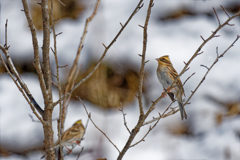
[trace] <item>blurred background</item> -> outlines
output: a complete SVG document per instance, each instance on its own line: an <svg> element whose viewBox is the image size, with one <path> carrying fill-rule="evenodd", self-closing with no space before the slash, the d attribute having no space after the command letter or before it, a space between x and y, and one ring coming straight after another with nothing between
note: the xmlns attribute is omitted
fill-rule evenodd
<svg viewBox="0 0 240 160"><path fill-rule="evenodd" d="M240 76L239 72L240 64L240 42L238 41L213 68L201 86L191 100L191 104L185 106L188 116L187 120L182 121L179 113L160 120L155 129L138 145L131 149L125 154L124 159L148 159L155 160L178 159L227 159L235 160L240 159ZM72 100L68 108L65 125L65 129L69 128L76 120L81 119L85 125L87 121L87 115L81 103L73 97L77 95L81 97L92 116L93 121L101 128L116 145L121 150L130 136L123 123L122 113L118 110L122 102L126 116L127 124L130 130L135 126L139 116L138 103L136 98L141 58L137 55L142 53L143 29L137 25L144 25L148 3L149 1L145 0L143 8L138 12L108 52L102 64L89 80L84 83L74 92ZM219 5L224 7L230 15L234 15L240 8L240 1L234 0L190 0L181 1L155 0L148 28L148 40L146 56L146 60L150 60L145 67L144 88L144 110L147 111L153 101L157 99L163 91L162 87L157 78L156 73L157 64L155 58L165 55L169 55L175 69L180 72L184 66L183 61L188 61L202 42L201 34L206 40L219 25L212 9L214 6L222 24L228 18ZM31 115L36 119L29 106L9 76L0 61L0 159L40 159L44 146L42 125L37 122L32 122ZM4 44L5 23L8 18L8 42L10 54L20 74L40 106L44 106L37 76L33 64L33 51L31 35L25 16L21 2L17 0L0 0L0 43ZM77 81L81 80L92 70L104 51L102 44L108 45L121 28L119 22L124 24L138 3L138 0L102 0L97 15L90 24L79 62L82 66ZM54 17L60 19L55 23L56 33L64 32L56 38L59 62L60 66L69 65L60 70L62 86L66 83L68 72L76 55L86 18L92 13L96 0L61 0L66 6L61 5L58 0L54 0ZM202 48L203 54L199 55L191 64L189 69L181 78L183 83L193 72L197 72L185 85L185 101L201 80L207 70L201 64L209 67L216 59L216 46L220 55L240 34L240 16L229 22L235 26L226 26L219 33L220 37L213 39ZM65 159L76 159L78 152L84 147L80 159L89 160L100 158L116 159L118 152L100 132L89 122L84 139L79 146L74 149L73 153L65 157ZM42 39L41 10L37 0L28 0L34 22L37 29L39 48L41 54ZM158 103L148 120L158 116L158 112L162 113L171 102L169 96ZM141 139L148 130L149 126L143 126L133 143ZM56 119L53 123L54 135L54 140L57 140L57 123ZM51 52L52 72L56 74L54 56ZM58 106L54 108L53 119L58 118ZM58 100L57 88L53 88L54 101ZM177 102L172 105L177 107ZM50 45L53 47L53 40Z"/></svg>

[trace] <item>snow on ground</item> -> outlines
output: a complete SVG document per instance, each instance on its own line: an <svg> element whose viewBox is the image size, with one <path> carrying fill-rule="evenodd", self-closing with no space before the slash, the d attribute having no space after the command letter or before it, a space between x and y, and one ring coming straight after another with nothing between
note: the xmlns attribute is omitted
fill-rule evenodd
<svg viewBox="0 0 240 160"><path fill-rule="evenodd" d="M127 151L124 159L196 159L225 159L224 153L229 150L233 160L240 158L240 150L239 137L234 133L239 130L240 117L228 118L221 124L216 126L215 117L216 113L227 111L205 98L208 94L224 101L239 101L240 87L240 75L236 69L240 68L240 44L239 40L215 66L191 101L191 105L185 106L188 114L188 120L181 122L179 113L160 121L157 127L146 137L145 141ZM164 22L157 21L157 17L182 6L191 6L194 10L203 11L210 11L212 7L219 8L219 5L227 6L229 1L166 1L155 1L148 28L148 42L146 59L151 61L145 67L151 74L150 96L153 101L161 94L162 89L155 75L157 65L155 58L168 54L177 71L180 72L184 65L183 61L187 61L197 49L202 42L201 35L206 39L218 25L217 20L203 15L195 17L185 17L181 19ZM0 74L0 142L2 146L28 147L43 141L42 126L38 123L33 123L27 114L32 114L30 107L8 75ZM98 60L104 50L102 43L108 45L121 27L119 22L124 23L132 12L138 2L137 0L132 1L124 0L118 1L102 0L98 13L90 25L80 60L81 64L86 65L89 59ZM8 18L8 43L11 47L9 51L13 58L20 60L27 59L33 60L31 37L24 14L19 10L23 8L20 1L14 0L10 2L1 0L1 27L0 42L4 44L4 26L6 18ZM138 55L142 53L142 29L137 24L144 25L148 1L144 1L144 7L138 12L119 38L109 51L105 59L109 63L116 64L121 60L128 60L140 65L140 59ZM189 70L181 78L183 82L193 71L197 73L185 84L186 99L206 72L206 68L200 67L201 63L209 67L216 58L216 46L221 54L234 40L240 32L240 23L238 18L230 22L235 24L234 28L227 26L219 33L221 37L214 39L202 48L204 53L193 61ZM86 2L88 9L78 21L73 21L69 19L62 20L56 27L56 32L64 32L58 38L58 50L60 65L70 64L74 58L84 26L85 18L91 13L95 1ZM102 129L119 148L123 147L129 135L124 126L121 112L111 111L104 111L95 107L91 103L85 102L87 107L98 127ZM87 150L93 148L102 148L102 157L109 159L116 159L118 152L98 130L89 122L85 139L81 145ZM87 116L82 105L78 101L70 103L65 126L69 127L78 119L82 119L86 124ZM29 74L23 74L22 77L39 104L43 107L43 102L36 76ZM194 136L177 136L170 133L166 128L172 124L185 124L190 125ZM139 114L137 101L124 109L129 128L133 128L136 124ZM82 159L90 160L97 157L100 153L83 153ZM141 139L148 129L148 126L144 126L134 141ZM160 102L150 117L158 115L157 111L162 111L164 107ZM37 152L28 155L30 159L39 159L41 154ZM0 159L26 159L19 156L9 156ZM225 14L220 13L219 17L222 23L228 18ZM38 31L39 47L42 42L42 33ZM54 138L57 139L56 120L54 124ZM54 111L53 118L59 116L57 107ZM163 100L165 106L170 102L169 97ZM54 90L54 100L58 100L58 94ZM76 159L72 154L65 159ZM77 147L75 151L80 151L81 147Z"/></svg>

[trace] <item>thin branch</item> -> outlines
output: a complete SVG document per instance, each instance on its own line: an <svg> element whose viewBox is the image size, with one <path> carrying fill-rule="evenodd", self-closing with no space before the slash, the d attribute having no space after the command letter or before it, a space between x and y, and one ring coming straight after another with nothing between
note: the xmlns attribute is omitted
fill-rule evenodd
<svg viewBox="0 0 240 160"><path fill-rule="evenodd" d="M127 124L125 116L126 116L126 113L124 113L122 105L122 103L120 103L121 109L118 110L121 111L123 115L124 124L128 132L131 134L131 132L128 127Z"/></svg>
<svg viewBox="0 0 240 160"><path fill-rule="evenodd" d="M204 67L208 70L210 69L208 67L204 65L199 65L203 67Z"/></svg>
<svg viewBox="0 0 240 160"><path fill-rule="evenodd" d="M78 87L92 75L97 69L103 60L110 47L115 43L117 39L125 28L132 18L137 12L140 8L141 10L142 5L141 5L143 0L140 0L140 1L135 9L131 15L128 19L127 21L120 30L115 37L107 47L106 46L104 52L96 65L92 71L84 78L77 84L67 93L60 99L56 102L55 101L54 106L56 105L75 90Z"/></svg>
<svg viewBox="0 0 240 160"><path fill-rule="evenodd" d="M149 20L151 12L151 11L153 4L153 0L150 0L147 12L147 16L146 16L144 29L143 36L143 43L142 60L140 72L139 83L138 90L138 94L137 98L138 98L140 114L138 122L132 131L130 136L129 136L128 140L125 145L124 147L117 158L117 160L121 160L122 158L129 148L130 147L133 140L139 131L142 125L146 118L143 111L142 100L142 89L144 73L145 58L147 43L147 27ZM142 2L141 0L139 3L139 7ZM143 6L142 4L141 6Z"/></svg>
<svg viewBox="0 0 240 160"><path fill-rule="evenodd" d="M87 32L89 24L91 21L95 16L98 10L100 4L100 0L97 0L92 14L86 19L85 25L81 39L81 40L78 47L77 53L75 59L71 68L68 76L67 83L68 85L66 86L65 95L67 94L72 87L71 88L71 84L73 83L73 78L77 68L79 59L80 57L84 42L88 31ZM65 104L66 102L66 98L63 103Z"/></svg>
<svg viewBox="0 0 240 160"><path fill-rule="evenodd" d="M213 10L217 18L219 25L220 27L221 24L217 14L215 8L213 6Z"/></svg>
<svg viewBox="0 0 240 160"><path fill-rule="evenodd" d="M220 5L223 10L230 19L230 17L229 15L222 5Z"/></svg>
<svg viewBox="0 0 240 160"><path fill-rule="evenodd" d="M137 142L129 147L130 148L135 146L141 142L146 141L144 140L146 137L150 132L158 123L161 118L161 114L159 113L160 118L158 119L157 120L157 121L153 126L152 128L150 125L149 129L145 135L144 135L142 139L141 139Z"/></svg>
<svg viewBox="0 0 240 160"><path fill-rule="evenodd" d="M0 48L3 52L4 53L7 60L8 64L10 68L10 70L9 70L2 57L1 55L1 59L5 67L5 68L10 76L17 86L19 90L20 90L27 101L31 100L30 105L31 103L30 107L33 109L35 107L41 115L43 115L43 111L37 103L33 97L27 86L24 82L19 74L16 69L14 65L7 49L1 44L0 43ZM33 112L42 123L45 124L44 122L35 111L35 108L33 111ZM11 73L17 78L17 80L15 80ZM28 98L25 97L27 96ZM11 72L10 71L11 69ZM33 106L34 104L34 107Z"/></svg>
<svg viewBox="0 0 240 160"><path fill-rule="evenodd" d="M58 2L64 6L67 6L62 2L60 1L62 0L58 0Z"/></svg>
<svg viewBox="0 0 240 160"><path fill-rule="evenodd" d="M25 98L33 112L39 120L40 122L41 120L42 124L46 124L45 123L43 120L38 114L35 109L35 105L32 104L30 100L31 100L28 95L32 93L29 92L28 94L26 91L29 91L26 85L24 85L24 89L25 88L24 90L21 85L21 84L23 84L18 81L17 80L19 80L22 78L18 78L15 81L15 79L9 69L3 58L1 54L0 55L0 59L2 62L7 72L10 76L15 84L22 94L24 98ZM7 55L9 56L8 60L10 57L8 53L8 50L1 45L3 44L0 44L0 48L3 52L4 54L5 52L5 56Z"/></svg>
<svg viewBox="0 0 240 160"><path fill-rule="evenodd" d="M22 5L23 3L24 10L23 10L26 16L30 29L32 36L32 40L34 52L34 62L36 70L40 84L41 89L42 93L46 93L46 86L44 81L42 69L39 56L39 51L38 42L37 38L36 29L33 23L33 22L29 9L27 2L27 0L22 0ZM43 94L44 100L48 99L47 98L47 95Z"/></svg>
<svg viewBox="0 0 240 160"><path fill-rule="evenodd" d="M95 127L96 128L105 136L112 145L116 148L119 153L120 153L120 151L117 147L110 139L102 130L98 127L97 126L94 122L91 117L91 114L89 113L88 112L86 108L86 107L82 101L80 97L77 96L77 97L80 101L84 107L86 112L88 116L88 117Z"/></svg>
<svg viewBox="0 0 240 160"><path fill-rule="evenodd" d="M83 151L84 147L82 147L82 148L78 155L76 160L78 160L80 156Z"/></svg>
<svg viewBox="0 0 240 160"><path fill-rule="evenodd" d="M146 125L161 119L161 118L165 118L167 116L165 116L167 111L168 111L171 106L175 101L172 101L162 114L162 115L157 118L155 118L152 120L146 122L142 124L142 126Z"/></svg>
<svg viewBox="0 0 240 160"><path fill-rule="evenodd" d="M62 100L63 100L64 108L64 109L68 106L67 102L68 103L70 99L72 94L68 92L70 91L68 90L72 90L73 87L74 77L77 69L78 63L83 46L85 38L87 34L87 30L90 22L95 16L98 10L100 4L100 0L97 0L92 14L86 19L85 25L81 39L81 40L78 47L77 53L75 59L71 68L68 76L67 83L64 94L65 96L61 97L63 98L60 97L58 102L54 104L54 106ZM65 120L65 115L63 115L63 120L62 124ZM65 114L65 112L62 113Z"/></svg>
<svg viewBox="0 0 240 160"><path fill-rule="evenodd" d="M142 95L143 83L144 73L145 59L147 44L147 29L150 17L152 5L153 5L153 0L149 2L149 6L148 8L146 17L145 22L143 29L143 43L142 56L141 54L142 59L140 71L139 73L140 73L139 81L138 92L138 98L139 106L140 116L143 116L144 114L142 102Z"/></svg>
<svg viewBox="0 0 240 160"><path fill-rule="evenodd" d="M52 52L53 51L55 59L57 75L56 77L57 79L57 86L59 94L59 98L63 97L62 96L61 84L60 79L59 71L59 67L57 53L57 42L56 38L57 36L55 30L55 25L53 19L54 21L53 10L54 8L53 4L53 0L51 0L51 3L50 18L52 26L51 28L52 28L54 43L54 51L51 47ZM58 122L58 139L61 140L62 134L64 130L65 129L61 127L63 126L62 123L62 104L60 101L59 106L59 118L57 122ZM63 154L62 147L58 147L60 148L60 155L59 159L63 159ZM61 146L61 141L59 141L59 146Z"/></svg>
<svg viewBox="0 0 240 160"><path fill-rule="evenodd" d="M195 74L195 72L187 78L183 84L183 87L187 81Z"/></svg>
<svg viewBox="0 0 240 160"><path fill-rule="evenodd" d="M5 25L5 45L4 45L8 50L7 39L7 28L8 20L7 18Z"/></svg>

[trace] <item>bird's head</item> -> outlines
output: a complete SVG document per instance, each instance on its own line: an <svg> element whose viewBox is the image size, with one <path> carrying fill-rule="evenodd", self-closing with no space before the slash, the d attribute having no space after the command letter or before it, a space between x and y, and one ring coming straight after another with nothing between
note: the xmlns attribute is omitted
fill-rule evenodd
<svg viewBox="0 0 240 160"><path fill-rule="evenodd" d="M77 121L72 125L77 125L82 124L82 120L81 119Z"/></svg>
<svg viewBox="0 0 240 160"><path fill-rule="evenodd" d="M172 65L168 55L166 55L159 58L156 58L157 62L158 60L158 65Z"/></svg>

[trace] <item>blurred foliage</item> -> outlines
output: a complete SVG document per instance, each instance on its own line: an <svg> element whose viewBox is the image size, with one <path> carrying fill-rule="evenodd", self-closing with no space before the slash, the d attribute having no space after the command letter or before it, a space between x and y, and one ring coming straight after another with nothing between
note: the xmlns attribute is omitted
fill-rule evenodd
<svg viewBox="0 0 240 160"><path fill-rule="evenodd" d="M17 70L20 74L27 72L36 73L36 71L33 65L33 62L31 61L18 61L18 60L14 58L12 59ZM1 63L0 66L0 74L3 73L7 73L6 69L5 68ZM8 65L6 62L7 66L8 66Z"/></svg>
<svg viewBox="0 0 240 160"><path fill-rule="evenodd" d="M183 135L192 136L193 134L191 129L190 126L185 123L179 123L175 124L169 124L167 127L168 132L169 132L174 135Z"/></svg>
<svg viewBox="0 0 240 160"><path fill-rule="evenodd" d="M213 102L218 104L220 108L221 107L224 107L226 111L227 112L218 112L215 117L216 123L218 125L220 125L226 117L227 118L235 118L235 117L240 115L240 102L238 101L224 101L216 97L214 97L209 95L207 96L206 97L206 98Z"/></svg>
<svg viewBox="0 0 240 160"><path fill-rule="evenodd" d="M86 7L83 2L82 0L61 0L65 5L65 6L61 4L58 0L53 0L53 16L55 20L58 19L58 21L64 18L78 19L81 14L82 14ZM42 13L41 6L34 0L35 1L31 1L30 5L32 18L33 18L33 22L37 30L41 30L43 28L42 21ZM47 1L49 2L49 9L51 9L51 1Z"/></svg>
<svg viewBox="0 0 240 160"><path fill-rule="evenodd" d="M211 18L215 18L216 17L213 11L214 10L202 11L198 11L194 9L190 6L183 6L174 10L162 15L161 16L160 14L158 19L161 21L173 20L175 19L184 18L186 16L192 16L205 15ZM240 9L240 5L239 1L230 1L232 2L227 5L229 6L223 6L227 12L234 14L238 12ZM222 8L219 6L218 8L214 8L216 9L216 12L223 12Z"/></svg>
<svg viewBox="0 0 240 160"><path fill-rule="evenodd" d="M76 100L76 96L80 96L81 98L89 101L104 108L115 108L120 106L120 103L125 104L133 102L136 98L135 95L137 94L139 82L138 83L139 73L133 68L137 68L132 65L121 63L123 64L119 65L124 67L114 67L108 64L103 62L92 76L86 81L79 86L73 93L72 98ZM92 70L95 67L96 63L91 63L87 69L79 73L79 75L77 78L76 83L87 76ZM143 87L143 93L146 87ZM147 71L145 75L147 77Z"/></svg>

